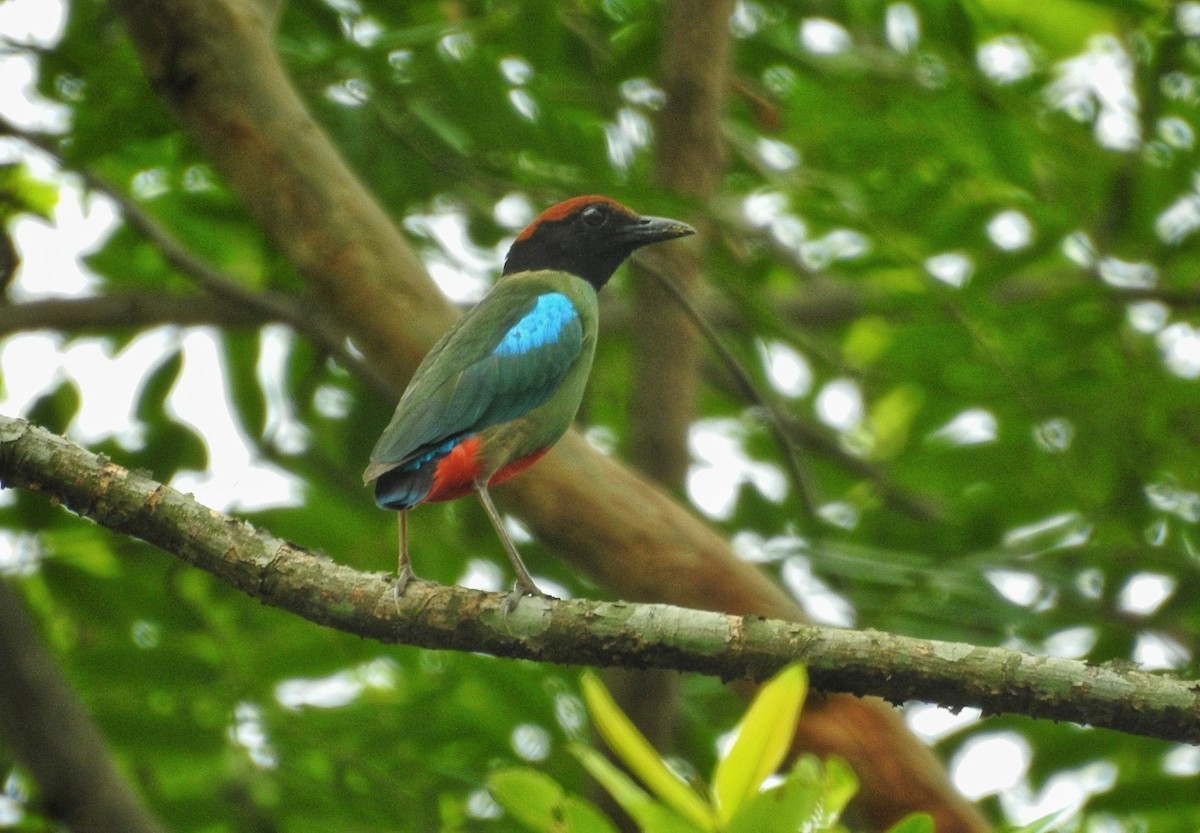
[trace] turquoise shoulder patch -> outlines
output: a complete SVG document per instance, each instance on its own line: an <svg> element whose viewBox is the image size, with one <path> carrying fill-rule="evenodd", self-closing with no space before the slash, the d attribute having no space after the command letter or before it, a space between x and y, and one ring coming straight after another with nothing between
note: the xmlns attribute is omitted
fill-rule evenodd
<svg viewBox="0 0 1200 833"><path fill-rule="evenodd" d="M524 355L557 340L566 326L580 316L571 301L562 293L552 292L538 296L533 309L515 323L491 352L498 357L510 357Z"/></svg>

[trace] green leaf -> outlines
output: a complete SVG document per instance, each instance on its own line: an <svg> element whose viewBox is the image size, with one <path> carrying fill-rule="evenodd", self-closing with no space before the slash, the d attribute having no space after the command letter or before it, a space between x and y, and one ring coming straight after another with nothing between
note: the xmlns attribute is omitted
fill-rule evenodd
<svg viewBox="0 0 1200 833"><path fill-rule="evenodd" d="M830 756L824 760L824 773L821 786L824 827L832 826L840 817L846 806L858 791L859 785L858 779L847 762L837 756Z"/></svg>
<svg viewBox="0 0 1200 833"><path fill-rule="evenodd" d="M58 201L58 186L35 178L24 163L8 163L0 166L0 221L6 220L18 213L30 213L49 221L53 218L53 211Z"/></svg>
<svg viewBox="0 0 1200 833"><path fill-rule="evenodd" d="M762 686L738 727L736 737L727 754L718 764L713 779L712 792L718 820L722 825L727 823L747 799L754 795L768 776L777 770L793 740L796 725L807 690L807 676L803 665L791 664Z"/></svg>
<svg viewBox="0 0 1200 833"><path fill-rule="evenodd" d="M653 747L620 709L596 675L586 671L581 678L583 694L598 732L613 751L625 764L653 793L699 829L709 831L716 829L716 820L712 810L686 782L669 769Z"/></svg>
<svg viewBox="0 0 1200 833"><path fill-rule="evenodd" d="M913 385L902 384L894 387L874 402L870 410L869 423L873 439L872 454L873 459L887 459L902 451L908 441L913 421L920 409L923 397L920 388Z"/></svg>
<svg viewBox="0 0 1200 833"><path fill-rule="evenodd" d="M857 369L866 369L875 365L886 352L893 336L894 327L881 317L870 316L859 319L853 323L845 337L842 349L846 360Z"/></svg>
<svg viewBox="0 0 1200 833"><path fill-rule="evenodd" d="M656 801L619 768L598 751L582 744L573 744L568 748L593 778L605 788L617 803L643 830L652 833L695 833L708 828L701 828L683 818L669 807Z"/></svg>
<svg viewBox="0 0 1200 833"><path fill-rule="evenodd" d="M34 402L25 415L30 421L56 433L65 433L70 423L78 412L81 402L78 387L71 381L67 380L62 382L51 391L42 395Z"/></svg>
<svg viewBox="0 0 1200 833"><path fill-rule="evenodd" d="M489 774L487 780L488 789L492 796L512 817L525 826L536 831L550 831L555 829L554 809L562 804L564 794L560 785L547 775L529 768L514 768L495 771Z"/></svg>
<svg viewBox="0 0 1200 833"><path fill-rule="evenodd" d="M177 349L169 353L145 379L139 392L135 415L141 421L151 423L162 419L165 406L165 401L177 381L183 365L183 355L181 350Z"/></svg>
<svg viewBox="0 0 1200 833"><path fill-rule="evenodd" d="M1089 38L1099 33L1118 31L1119 17L1101 4L1087 0L1049 0L1039 3L1029 3L1018 0L976 0L965 4L969 11L974 11L990 30L1007 32L1014 30L1028 33L1057 57L1065 57L1084 49Z"/></svg>
<svg viewBox="0 0 1200 833"><path fill-rule="evenodd" d="M593 804L578 796L567 795L562 806L562 818L565 824L565 830L577 833L617 833L617 829L607 817L597 808Z"/></svg>
<svg viewBox="0 0 1200 833"><path fill-rule="evenodd" d="M470 150L471 144L470 135L428 102L420 100L414 100L409 104L410 111L457 155L464 155Z"/></svg>
<svg viewBox="0 0 1200 833"><path fill-rule="evenodd" d="M68 525L49 528L41 532L41 539L47 552L54 555L61 563L68 563L87 573L91 577L111 579L120 576L121 564L108 539L95 536L88 527L73 523Z"/></svg>
<svg viewBox="0 0 1200 833"><path fill-rule="evenodd" d="M1004 833L1048 833L1053 830L1059 829L1062 825L1062 811L1057 811L1046 815L1027 824L1019 827L1004 828ZM889 831L886 833L896 833L896 831Z"/></svg>
<svg viewBox="0 0 1200 833"><path fill-rule="evenodd" d="M783 782L752 796L742 804L723 828L724 833L789 833L806 828L817 813L821 792L810 771L794 771Z"/></svg>
<svg viewBox="0 0 1200 833"><path fill-rule="evenodd" d="M267 417L267 404L265 392L258 379L257 370L261 352L262 335L260 331L246 332L222 332L220 342L226 366L230 396L235 412L248 436L255 442L261 441L265 433Z"/></svg>
<svg viewBox="0 0 1200 833"><path fill-rule="evenodd" d="M887 830L886 833L935 833L932 816L924 813L912 813L899 821Z"/></svg>
<svg viewBox="0 0 1200 833"><path fill-rule="evenodd" d="M563 799L562 816L564 831L570 831L576 833L617 833L617 828L595 804L577 796L569 796Z"/></svg>
<svg viewBox="0 0 1200 833"><path fill-rule="evenodd" d="M154 465L153 471L161 478L168 479L176 472L185 469L203 472L208 466L208 448L203 437L189 426L181 422L161 420L148 424L145 436L145 446L137 456L147 458L147 466ZM154 460L162 461L155 466Z"/></svg>
<svg viewBox="0 0 1200 833"><path fill-rule="evenodd" d="M530 768L515 767L491 772L487 779L487 786L494 799L518 822L533 830L549 833L616 833L616 827L591 803L577 796L567 795L551 777Z"/></svg>

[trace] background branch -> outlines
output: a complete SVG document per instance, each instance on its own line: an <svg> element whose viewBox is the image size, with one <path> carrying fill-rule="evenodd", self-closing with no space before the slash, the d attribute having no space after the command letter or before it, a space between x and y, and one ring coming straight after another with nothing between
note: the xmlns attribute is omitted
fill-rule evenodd
<svg viewBox="0 0 1200 833"><path fill-rule="evenodd" d="M186 276L215 299L225 302L235 323L243 323L247 317L256 313L260 318L288 324L293 330L333 356L343 365L378 392L387 391L387 385L381 376L346 347L346 336L335 329L325 317L316 314L304 300L280 293L256 291L249 289L193 253L139 204L103 178L87 170L71 166L49 137L23 130L0 117L0 134L17 138L48 154L62 167L77 174L88 188L104 194L117 205L125 222L156 248L167 264ZM196 315L184 313L185 320L174 323L200 323L191 321Z"/></svg>
<svg viewBox="0 0 1200 833"><path fill-rule="evenodd" d="M396 397L426 351L453 319L453 311L383 209L366 191L308 111L288 79L272 45L269 23L256 8L235 0L111 0L137 48L148 79L265 232L294 265L325 313L351 336L367 361L389 378ZM497 488L497 502L523 519L538 541L623 599L660 601L699 608L803 620L803 612L792 598L755 567L739 560L721 536L667 495L618 462L597 452L573 430L531 471ZM871 826L885 828L911 811L931 812L943 833L988 829L980 814L955 792L935 756L911 734L891 708L881 702L833 696L812 708L799 730L801 746L840 754L852 763L864 781L864 815Z"/></svg>
<svg viewBox="0 0 1200 833"><path fill-rule="evenodd" d="M972 645L997 645L1200 679L1200 595L1191 592L1197 494L1195 375L1200 230L1187 177L1200 110L1179 107L1190 72L1186 23L1171 6L1099 4L1048 31L1034 10L1010 3L1005 16L1038 59L1015 85L975 59L991 37L970 15L933 15L924 4L825 4L819 21L795 4L702 3L478 3L291 0L112 0L67 4L60 25L0 45L30 69L25 88L54 114L4 112L36 141L0 135L0 285L0 329L38 327L36 338L4 338L4 387L34 421L288 540L366 572L394 563L395 517L374 507L358 473L410 370L455 314L420 265L452 293L481 290L509 235L539 209L573 194L603 192L645 212L688 218L706 233L663 250L690 297L765 394L778 376L780 416L815 478L824 513L801 530L796 501L774 502L785 460L714 351L656 311L675 312L632 268L601 294L600 346L582 419L595 452L575 435L497 498L534 537L522 545L539 577L568 597L658 602L796 623L803 610L825 622ZM578 726L560 705L574 671L465 653L387 646L252 602L226 582L20 489L0 501L0 557L49 649L152 811L171 827L378 829L401 817L423 832L473 808L483 762L512 759L527 725L543 727L550 752L539 768L569 788L580 775L561 747ZM1194 746L1019 717L988 719L843 694L813 698L792 751L850 759L862 786L846 823L858 831L885 830L912 809L933 812L941 833L1028 821L1078 782L1070 824L1200 830ZM465 501L427 507L411 518L427 575L444 584L500 587L505 571L478 505ZM127 221L75 265L74 229L93 228L95 195L68 167L97 175L235 286L281 301L283 313L211 292ZM684 693L669 754L709 771L717 739L756 684L631 670L637 703L674 678ZM1058 113L1063 74L1081 58L1120 67L1128 151L1108 146L1114 114ZM305 317L374 373L378 394L302 329ZM20 825L52 825L37 788L9 796ZM128 384L106 385L95 340L135 368ZM71 289L79 266L97 298L18 303ZM53 375L33 362L32 343L61 347ZM894 642L893 673L922 643ZM202 509L187 528L216 535ZM292 309L296 336L273 338ZM322 593L328 562L305 577Z"/></svg>
<svg viewBox="0 0 1200 833"><path fill-rule="evenodd" d="M41 802L47 814L72 830L93 833L163 833L163 826L142 804L115 765L96 726L42 642L21 598L5 581L0 581L0 668L4 669L4 683L0 688L0 732L13 753L38 784ZM4 421L0 433L8 437L12 421Z"/></svg>
<svg viewBox="0 0 1200 833"><path fill-rule="evenodd" d="M672 298L715 353L719 362L731 379L732 386L740 397L761 410L770 432L784 458L800 503L802 525L808 524L815 515L819 500L809 468L800 455L795 439L800 433L786 430L784 416L772 398L760 391L747 371L725 344L716 330L703 316L691 299L662 269L646 268L645 272L656 279L665 294ZM847 460L853 459L830 443L824 448L835 451Z"/></svg>
<svg viewBox="0 0 1200 833"><path fill-rule="evenodd" d="M693 210L684 215L697 225L698 237L686 244L662 248L656 257L638 256L631 265L632 287L630 345L632 357L628 401L628 457L631 464L653 482L673 493L683 492L691 460L689 434L697 414L702 362L700 338L681 305L673 303L656 278L658 268L670 272L678 280L677 299L682 302L698 295L702 287L703 252L711 234L710 224ZM670 0L663 7L664 21L659 73L666 104L658 115L654 179L663 191L686 198L693 206L705 204L715 191L724 170L724 148L719 133L730 69L731 39L728 23L732 0ZM604 676L620 704L656 747L667 752L675 745L680 713L680 678L671 672L641 673L612 670ZM616 807L602 790L598 795L617 816ZM623 829L632 831L637 827L627 818Z"/></svg>
<svg viewBox="0 0 1200 833"><path fill-rule="evenodd" d="M0 336L42 329L51 329L68 332L111 330L124 327L137 328L160 325L211 325L225 327L261 326L274 320L258 309L250 308L210 295L145 291L76 298L52 298L0 306Z"/></svg>

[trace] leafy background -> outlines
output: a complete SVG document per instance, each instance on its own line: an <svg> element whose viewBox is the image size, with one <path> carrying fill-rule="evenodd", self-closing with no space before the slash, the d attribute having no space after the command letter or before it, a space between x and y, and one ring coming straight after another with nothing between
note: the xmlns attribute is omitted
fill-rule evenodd
<svg viewBox="0 0 1200 833"><path fill-rule="evenodd" d="M1200 3L1076 1L863 2L739 3L733 18L735 79L723 128L730 160L718 197L703 206L676 199L676 216L705 216L717 224L705 271L707 304L724 340L786 415L829 443L805 453L820 500L816 517L800 512L760 410L741 399L715 361L705 375L688 497L822 618L848 625L1196 673L1199 365L1196 139L1200 85ZM583 777L563 743L583 730L573 671L480 657L383 648L268 610L143 545L86 525L35 496L17 492L0 497L5 572L16 577L55 652L149 803L177 830L506 830L481 788L488 768L525 759L577 789ZM651 178L661 7L652 1L412 3L297 0L282 8L277 41L294 81L330 135L457 299L478 297L512 234L540 207L577 192L605 192L633 206L664 204ZM216 347L230 416L256 465L287 474L271 489L235 475L208 501L363 569L387 569L394 557L394 519L374 508L357 475L392 406L323 352L281 327L220 326L200 331ZM251 288L298 292L301 285L150 91L130 45L107 5L74 0L52 44L5 44L36 62L36 95L58 106L64 164L112 182L201 256ZM1090 830L1194 830L1200 825L1195 748L1009 717L957 721L934 742L949 762L1014 755L1013 781L981 799L995 819L1025 820L1065 804L1082 806L1067 824ZM64 355L84 345L112 356L155 344L125 421L87 438L94 449L176 483L204 485L204 470L229 458L176 406L195 331L61 324L53 345ZM477 506L426 506L411 518L417 570L428 579L498 584L496 542ZM606 326L582 420L620 455L629 433L629 336L622 277L605 295ZM85 258L89 294L183 292L191 286L144 237L122 224ZM712 680L686 680L680 760L711 772L716 735L732 726L740 706ZM76 434L95 380L52 374L36 399L8 404L51 429ZM49 210L39 186L10 168L5 216L16 233ZM28 800L31 785L0 749L10 827L48 829ZM602 593L528 543L533 570L577 595ZM23 269L8 292L13 306L37 300L54 277ZM0 358L7 376L29 361L32 341L10 328ZM46 164L27 144L5 140L5 158Z"/></svg>

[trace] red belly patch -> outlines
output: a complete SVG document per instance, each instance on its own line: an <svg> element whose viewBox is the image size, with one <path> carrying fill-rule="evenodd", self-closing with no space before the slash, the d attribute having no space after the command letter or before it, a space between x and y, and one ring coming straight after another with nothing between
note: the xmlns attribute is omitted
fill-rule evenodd
<svg viewBox="0 0 1200 833"><path fill-rule="evenodd" d="M440 502L464 497L473 491L482 469L478 456L480 445L479 437L474 436L457 445L438 463L434 473L432 485L423 502ZM520 473L532 465L548 452L548 446L522 458L512 461L495 472L488 481L488 486L500 483Z"/></svg>
<svg viewBox="0 0 1200 833"><path fill-rule="evenodd" d="M476 435L458 444L444 457L438 463L434 473L432 485L425 498L425 502L435 502L455 499L465 496L474 490L476 481L481 471L478 455L480 441Z"/></svg>
<svg viewBox="0 0 1200 833"><path fill-rule="evenodd" d="M489 480L489 486L500 483L518 474L533 465L549 451L549 446L538 450L527 456L511 462L497 471Z"/></svg>

